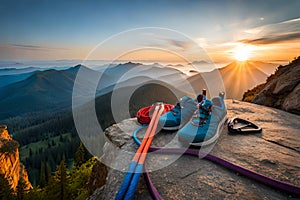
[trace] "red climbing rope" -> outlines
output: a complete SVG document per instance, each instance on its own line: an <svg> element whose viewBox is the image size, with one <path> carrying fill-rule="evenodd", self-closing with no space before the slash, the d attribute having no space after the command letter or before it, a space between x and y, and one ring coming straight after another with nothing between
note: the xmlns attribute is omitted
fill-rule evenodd
<svg viewBox="0 0 300 200"><path fill-rule="evenodd" d="M151 120L152 115L154 108L154 106L146 106L148 107L141 108L137 113L137 119L139 123L144 124L149 124ZM173 108L174 106L170 104L164 104L164 110L162 114L163 114L167 112Z"/></svg>

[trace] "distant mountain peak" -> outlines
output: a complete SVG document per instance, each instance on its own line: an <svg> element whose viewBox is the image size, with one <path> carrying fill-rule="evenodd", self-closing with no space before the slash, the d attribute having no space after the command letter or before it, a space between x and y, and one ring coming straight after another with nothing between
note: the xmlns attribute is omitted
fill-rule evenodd
<svg viewBox="0 0 300 200"><path fill-rule="evenodd" d="M164 66L160 64L161 63L156 62L152 64L158 66Z"/></svg>
<svg viewBox="0 0 300 200"><path fill-rule="evenodd" d="M80 68L89 69L91 69L85 66L86 65L79 64L73 67L68 68L67 71L73 72L77 72Z"/></svg>
<svg viewBox="0 0 300 200"><path fill-rule="evenodd" d="M80 64L77 65L73 67L75 68L86 67L84 65Z"/></svg>
<svg viewBox="0 0 300 200"><path fill-rule="evenodd" d="M210 64L212 63L202 60L198 61L194 61L190 63L187 64L189 65L197 65L206 64Z"/></svg>
<svg viewBox="0 0 300 200"><path fill-rule="evenodd" d="M186 67L184 65L180 64L170 64L166 65L166 67L175 68L181 68Z"/></svg>
<svg viewBox="0 0 300 200"><path fill-rule="evenodd" d="M129 62L123 63L121 63L117 65L112 65L111 69L118 69L119 67L126 68L135 68L135 67L143 65L144 64L139 63L135 63L130 61Z"/></svg>
<svg viewBox="0 0 300 200"><path fill-rule="evenodd" d="M79 64L75 66L68 69L78 69L82 67L85 68L87 68L85 65Z"/></svg>
<svg viewBox="0 0 300 200"><path fill-rule="evenodd" d="M135 65L133 66L143 65L140 63L136 63L129 61L129 62L122 64L125 65Z"/></svg>

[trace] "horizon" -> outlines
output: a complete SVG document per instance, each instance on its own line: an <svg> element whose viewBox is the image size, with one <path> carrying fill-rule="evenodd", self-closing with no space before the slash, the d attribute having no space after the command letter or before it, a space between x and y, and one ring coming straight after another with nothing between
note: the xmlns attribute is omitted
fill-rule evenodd
<svg viewBox="0 0 300 200"><path fill-rule="evenodd" d="M138 2L134 1L127 3L120 1L111 2L93 1L86 3L79 1L66 2L52 1L28 1L24 2L12 1L3 1L0 7L0 19L2 26L0 41L0 61L27 62L45 60L109 60L121 59L128 60L142 60L150 62L180 62L183 58L176 55L184 52L184 60L194 61L204 60L216 63L223 62L231 62L235 60L256 60L260 61L277 60L289 61L300 54L300 17L298 13L300 2L292 0L286 1L258 1L244 2L231 0L226 2L220 1L212 2L204 1L183 3L179 1L149 2ZM91 52L97 45L112 37L114 39L105 46L105 51L103 50L90 56ZM136 37L136 33L144 34L149 33L147 37ZM119 35L126 39L114 38ZM130 52L122 53L128 48ZM133 35L125 35L131 31ZM206 54L200 56L199 52ZM145 49L136 49L140 47ZM199 49L195 52L195 48Z"/></svg>
<svg viewBox="0 0 300 200"><path fill-rule="evenodd" d="M117 60L113 61L105 60L84 60L86 61L78 60L49 60L47 61L36 61L18 62L8 61L4 62L0 61L0 70L11 69L27 69L31 68L42 71L51 69L58 70L67 70L76 66L81 65L96 71L101 71L111 67L114 67L118 65L124 65L130 63L136 64L140 64L145 67L148 66L168 68L176 70L181 73L189 77L195 75L195 73L202 73L211 72L216 69L220 69L225 68L233 64L239 66L251 65L255 62L257 66L266 64L276 67L290 63L292 61L280 61L268 62L252 60L241 61L237 60L230 62L215 63L211 63L203 61L195 61L191 63L163 62L158 61L154 62L135 60ZM265 72L266 74L270 74L269 72Z"/></svg>
<svg viewBox="0 0 300 200"><path fill-rule="evenodd" d="M234 60L230 62L221 62L217 63L213 62L207 62L202 60L200 61L194 61L190 63L178 62L170 62L154 61L132 60L113 60L115 61L107 60L78 60L72 59L74 60L42 60L20 61L0 61L0 69L23 69L27 68L46 69L65 69L79 65L82 65L89 68L94 69L101 67L105 68L109 65L115 65L131 63L145 65L145 66L150 65L160 65L164 67L174 68L185 73L190 70L196 70L199 72L208 72L217 69L223 68L233 63L256 62L261 62L266 64L281 65L285 65L292 61L282 60L265 61L257 60L248 60L244 61Z"/></svg>

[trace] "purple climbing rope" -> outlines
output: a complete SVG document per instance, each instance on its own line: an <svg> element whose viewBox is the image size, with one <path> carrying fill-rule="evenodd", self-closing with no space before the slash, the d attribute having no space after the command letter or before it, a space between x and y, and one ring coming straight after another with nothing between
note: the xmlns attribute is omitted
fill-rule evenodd
<svg viewBox="0 0 300 200"><path fill-rule="evenodd" d="M264 184L272 187L276 189L281 190L294 195L300 196L300 187L291 184L286 182L281 181L268 177L264 175L245 168L236 164L230 162L216 156L209 154L204 153L199 150L190 149L176 148L167 148L155 147L151 146L149 151L153 152L164 153L168 153L183 154L195 156L200 156L204 158L220 165L236 172L257 181ZM144 176L149 189L151 194L153 198L158 200L162 199L152 182L146 170ZM137 136L137 132L146 126L144 124L134 131L133 138L136 143L140 146L140 142Z"/></svg>

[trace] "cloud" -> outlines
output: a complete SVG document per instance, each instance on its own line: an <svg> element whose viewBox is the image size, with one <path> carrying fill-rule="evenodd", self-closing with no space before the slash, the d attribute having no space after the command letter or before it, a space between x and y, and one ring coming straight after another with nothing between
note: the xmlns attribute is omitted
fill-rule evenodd
<svg viewBox="0 0 300 200"><path fill-rule="evenodd" d="M15 44L11 44L11 46L18 47L26 48L41 49L42 47L43 46L29 45Z"/></svg>
<svg viewBox="0 0 300 200"><path fill-rule="evenodd" d="M55 50L69 50L66 48L53 47L45 46L36 45L24 44L9 44L8 46L15 48L30 50L46 51Z"/></svg>
<svg viewBox="0 0 300 200"><path fill-rule="evenodd" d="M271 35L267 37L263 37L254 39L248 39L240 40L239 42L256 45L269 44L284 42L293 41L291 40L296 40L300 39L300 32L295 33L286 34L278 35L271 36L273 35Z"/></svg>
<svg viewBox="0 0 300 200"><path fill-rule="evenodd" d="M288 20L278 23L281 24L285 24L289 23L298 22L300 21L300 18L296 18L294 19Z"/></svg>
<svg viewBox="0 0 300 200"><path fill-rule="evenodd" d="M300 18L296 18L294 19L288 20L277 23L270 24L253 28L248 30L243 31L248 34L246 38L239 40L239 42L256 45L261 45L277 43L293 41L298 40L300 40Z"/></svg>
<svg viewBox="0 0 300 200"><path fill-rule="evenodd" d="M157 35L156 37L153 37L155 40L144 42L144 45L155 47L158 47L170 49L174 48L178 50L184 50L184 51L188 50L193 47L197 45L197 43L192 41L185 38L177 38L165 37Z"/></svg>
<svg viewBox="0 0 300 200"><path fill-rule="evenodd" d="M184 50L186 50L190 48L196 44L191 41L185 41L174 39L164 39L168 44L181 49Z"/></svg>

